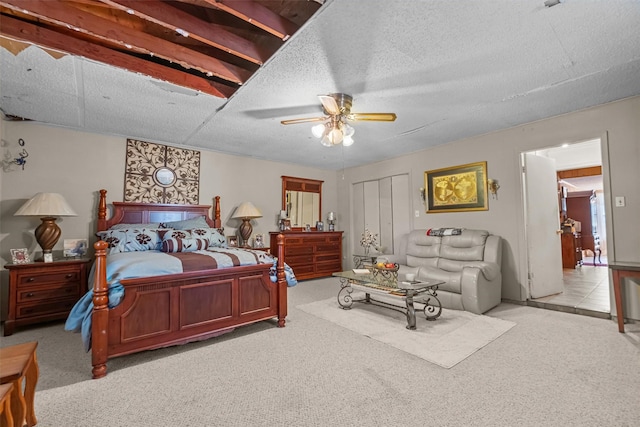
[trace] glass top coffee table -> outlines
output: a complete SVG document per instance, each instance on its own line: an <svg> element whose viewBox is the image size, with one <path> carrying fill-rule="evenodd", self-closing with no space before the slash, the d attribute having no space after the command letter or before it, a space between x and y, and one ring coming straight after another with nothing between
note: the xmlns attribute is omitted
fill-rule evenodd
<svg viewBox="0 0 640 427"><path fill-rule="evenodd" d="M369 303L398 311L404 313L407 319L407 329L416 330L416 321L414 301L424 304L423 312L427 320L435 320L441 315L442 309L441 303L437 297L437 290L442 281L421 281L405 282L397 280L397 275L380 277L370 272L364 273L357 273L351 270L333 273L332 276L340 278L340 290L337 297L340 307L344 309L350 309L355 302ZM391 300L404 301L404 306L373 298L372 295L384 296ZM364 293L364 298L357 298L352 295L355 289Z"/></svg>

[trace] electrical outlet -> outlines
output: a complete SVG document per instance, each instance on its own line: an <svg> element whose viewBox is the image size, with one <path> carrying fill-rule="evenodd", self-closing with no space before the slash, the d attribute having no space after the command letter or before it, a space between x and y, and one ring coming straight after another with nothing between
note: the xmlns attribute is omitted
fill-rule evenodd
<svg viewBox="0 0 640 427"><path fill-rule="evenodd" d="M419 210L415 210L415 216L417 219L420 215L420 214Z"/></svg>
<svg viewBox="0 0 640 427"><path fill-rule="evenodd" d="M623 196L616 196L615 199L615 206L618 207L624 207L625 205L625 197Z"/></svg>

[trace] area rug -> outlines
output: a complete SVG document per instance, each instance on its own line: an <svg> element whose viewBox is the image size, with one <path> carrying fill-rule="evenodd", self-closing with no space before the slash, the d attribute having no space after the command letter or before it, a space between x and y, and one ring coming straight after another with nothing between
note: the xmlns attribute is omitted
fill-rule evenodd
<svg viewBox="0 0 640 427"><path fill-rule="evenodd" d="M417 330L406 330L406 318L404 314L394 310L369 304L357 303L349 310L342 309L338 304L337 299L332 298L298 306L300 310L396 348L448 369L454 366L493 341L515 326L516 323L484 315L478 315L463 311L443 309L441 316L436 321L427 321L422 312L417 310L421 305L416 305Z"/></svg>

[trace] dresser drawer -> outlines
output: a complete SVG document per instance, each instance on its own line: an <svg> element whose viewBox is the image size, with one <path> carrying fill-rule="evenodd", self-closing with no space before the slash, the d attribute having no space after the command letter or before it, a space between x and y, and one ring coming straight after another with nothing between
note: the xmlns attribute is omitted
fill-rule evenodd
<svg viewBox="0 0 640 427"><path fill-rule="evenodd" d="M32 301L52 299L58 298L77 297L79 294L79 284L60 284L60 285L44 287L24 287L18 290L17 295L17 302L22 303Z"/></svg>
<svg viewBox="0 0 640 427"><path fill-rule="evenodd" d="M294 266L310 264L313 264L314 260L314 259L313 255L304 255L302 256L294 256L286 257L286 263L293 268Z"/></svg>
<svg viewBox="0 0 640 427"><path fill-rule="evenodd" d="M19 274L17 285L18 287L54 283L78 283L80 280L80 272L76 270L72 271L68 270L50 271L46 271L28 274Z"/></svg>
<svg viewBox="0 0 640 427"><path fill-rule="evenodd" d="M319 244L315 245L315 252L318 253L331 252L335 253L339 253L340 251L340 245L337 243L322 243L324 244Z"/></svg>
<svg viewBox="0 0 640 427"><path fill-rule="evenodd" d="M289 247L285 246L285 258L286 256L288 261L289 257L296 257L302 255L312 255L314 251L313 250L313 246L304 246L296 247L298 246Z"/></svg>
<svg viewBox="0 0 640 427"><path fill-rule="evenodd" d="M306 264L296 265L289 264L297 278L301 278L308 274L314 273L315 269L314 264L310 263Z"/></svg>
<svg viewBox="0 0 640 427"><path fill-rule="evenodd" d="M65 300L56 300L55 302L34 304L18 304L17 308L16 319L24 318L61 313L68 313L74 305L77 299L76 296Z"/></svg>
<svg viewBox="0 0 640 427"><path fill-rule="evenodd" d="M315 256L315 261L318 262L339 261L341 261L341 257L339 253L332 253L330 254L319 254Z"/></svg>
<svg viewBox="0 0 640 427"><path fill-rule="evenodd" d="M339 261L325 262L320 262L316 263L316 272L321 273L329 273L338 272L342 270L342 266L340 261L338 260Z"/></svg>

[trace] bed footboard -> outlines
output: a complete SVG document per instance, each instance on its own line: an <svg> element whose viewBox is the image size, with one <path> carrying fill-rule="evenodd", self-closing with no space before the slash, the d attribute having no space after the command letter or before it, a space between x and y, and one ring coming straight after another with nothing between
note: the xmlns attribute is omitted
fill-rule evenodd
<svg viewBox="0 0 640 427"><path fill-rule="evenodd" d="M96 254L96 264L94 288L94 310L92 314L92 350L93 378L101 378L107 374L106 362L110 358L152 349L202 340L225 332L236 327L277 317L277 326L284 327L287 313L287 286L282 255L278 257L276 284L271 282L269 274L270 264L257 265L124 280L125 296L117 307L109 309L106 278L106 243L101 241L95 244ZM278 254L282 253L283 236L279 236Z"/></svg>

